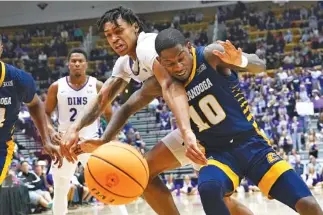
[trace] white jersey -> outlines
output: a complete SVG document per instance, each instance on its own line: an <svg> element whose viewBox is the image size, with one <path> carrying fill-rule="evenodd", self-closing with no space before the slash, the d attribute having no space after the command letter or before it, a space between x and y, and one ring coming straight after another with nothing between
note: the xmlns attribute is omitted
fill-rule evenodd
<svg viewBox="0 0 323 215"><path fill-rule="evenodd" d="M96 89L97 80L96 78L89 76L87 81L85 85L81 89L77 90L73 89L68 82L68 76L58 79L57 105L58 113L58 123L59 121L58 131L64 133L73 122L75 121L79 114L83 112L87 108L90 101L96 97L97 93L97 87ZM90 125L81 129L79 133L80 137L86 139L90 139L98 137L99 125L99 120L97 120Z"/></svg>
<svg viewBox="0 0 323 215"><path fill-rule="evenodd" d="M136 50L137 58L137 62L133 62L128 55L119 57L116 62L113 69L112 76L121 78L127 82L130 82L131 78L138 82L142 82L151 77L154 76L153 71L153 65L154 61L158 55L155 49L155 40L158 34L154 33L147 33L141 32L138 38ZM139 72L137 72L133 68L132 70L133 64L139 63Z"/></svg>

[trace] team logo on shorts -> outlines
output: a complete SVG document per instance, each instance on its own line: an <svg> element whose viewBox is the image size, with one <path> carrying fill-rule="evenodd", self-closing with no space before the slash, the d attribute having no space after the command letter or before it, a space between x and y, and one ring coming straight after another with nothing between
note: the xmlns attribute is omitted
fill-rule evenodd
<svg viewBox="0 0 323 215"><path fill-rule="evenodd" d="M276 154L272 152L270 153L268 153L267 156L266 156L269 163L272 163L280 159L280 157Z"/></svg>
<svg viewBox="0 0 323 215"><path fill-rule="evenodd" d="M118 185L119 183L119 176L118 178L117 174L111 173L112 174L108 174L106 177L106 186L110 188Z"/></svg>

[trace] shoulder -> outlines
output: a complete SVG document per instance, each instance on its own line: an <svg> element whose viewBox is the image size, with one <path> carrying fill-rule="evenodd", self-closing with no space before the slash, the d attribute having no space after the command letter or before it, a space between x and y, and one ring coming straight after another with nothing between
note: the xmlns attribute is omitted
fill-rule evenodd
<svg viewBox="0 0 323 215"><path fill-rule="evenodd" d="M59 83L59 80L56 81L50 85L50 87L48 89L48 94L52 93L56 93L57 95Z"/></svg>
<svg viewBox="0 0 323 215"><path fill-rule="evenodd" d="M137 57L139 61L147 65L148 66L152 67L152 64L155 59L158 55L155 49L155 40L157 36L157 34L155 33L143 33L143 32L139 35L136 50Z"/></svg>
<svg viewBox="0 0 323 215"><path fill-rule="evenodd" d="M129 66L129 56L127 55L125 56L120 56L116 61L113 68L113 71L123 70L124 71L127 66L128 64Z"/></svg>
<svg viewBox="0 0 323 215"><path fill-rule="evenodd" d="M205 58L208 62L212 61L216 58L217 58L213 53L213 51L217 50L218 51L223 52L225 51L223 47L223 46L216 42L212 42L214 43L208 45L204 48L203 53Z"/></svg>

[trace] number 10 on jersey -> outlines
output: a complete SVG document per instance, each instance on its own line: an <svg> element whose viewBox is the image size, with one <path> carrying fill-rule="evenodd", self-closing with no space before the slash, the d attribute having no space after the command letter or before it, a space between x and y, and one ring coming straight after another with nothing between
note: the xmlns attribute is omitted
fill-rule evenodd
<svg viewBox="0 0 323 215"><path fill-rule="evenodd" d="M223 109L216 99L213 95L208 95L204 97L199 101L199 107L203 113L204 117L210 122L204 122L198 113L193 106L190 106L189 111L190 116L193 122L198 126L199 130L199 132L201 132L208 129L212 126L218 124L226 118L226 115Z"/></svg>

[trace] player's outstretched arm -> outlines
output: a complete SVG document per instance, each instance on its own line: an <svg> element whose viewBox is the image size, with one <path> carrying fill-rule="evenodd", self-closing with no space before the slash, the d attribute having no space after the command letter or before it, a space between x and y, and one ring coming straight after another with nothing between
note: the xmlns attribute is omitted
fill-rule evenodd
<svg viewBox="0 0 323 215"><path fill-rule="evenodd" d="M102 115L105 119L108 123L109 122L112 116L112 106L110 102L109 105L108 103ZM97 81L97 87L96 85L97 91L99 93L103 86L103 82L99 81Z"/></svg>
<svg viewBox="0 0 323 215"><path fill-rule="evenodd" d="M102 136L99 140L86 140L80 143L75 150L75 154L86 153L92 153L95 149L104 144L112 140L119 132L127 121L131 115L135 113L147 105L156 97L162 95L161 88L155 77L152 77L145 81L142 87L131 95L129 99L124 103L116 113L113 113L112 117L109 123Z"/></svg>
<svg viewBox="0 0 323 215"><path fill-rule="evenodd" d="M110 77L103 85L101 89L95 99L91 101L89 106L83 113L83 114L78 117L75 122L72 126L78 131L94 122L105 110L108 105L111 105L111 103L116 97L116 96L124 90L128 83L121 78L115 77Z"/></svg>
<svg viewBox="0 0 323 215"><path fill-rule="evenodd" d="M256 54L248 54L243 52L239 47L237 50L231 42L227 40L226 42L220 41L211 44L206 47L204 53L205 57L210 64L214 69L217 66L221 66L227 68L238 71L247 71L253 73L258 73L266 71L266 65L264 61L259 58Z"/></svg>
<svg viewBox="0 0 323 215"><path fill-rule="evenodd" d="M52 144L48 135L47 122L46 115L43 103L39 98L36 93L36 86L34 81L31 75L19 69L15 68L15 72L17 73L17 83L21 90L21 94L22 100L27 106L29 110L31 117L39 132L41 137L43 146L46 152L50 155L54 162L60 164L57 166L62 166L62 159L59 153L59 147Z"/></svg>
<svg viewBox="0 0 323 215"><path fill-rule="evenodd" d="M202 164L202 165L207 163L207 161L204 154L198 149L195 135L191 129L190 120L188 100L187 96L186 91L183 84L176 80L171 77L167 72L159 63L156 59L153 65L153 71L156 77L162 88L163 97L167 103L174 115L177 121L178 126L183 136L184 141L188 148L187 155L190 159L197 163Z"/></svg>
<svg viewBox="0 0 323 215"><path fill-rule="evenodd" d="M47 97L45 103L45 109L47 120L47 126L49 134L50 137L52 142L57 145L60 145L61 141L61 135L56 131L52 122L51 116L57 106L57 100L58 84L57 82L53 82L55 83L51 84L48 90Z"/></svg>
<svg viewBox="0 0 323 215"><path fill-rule="evenodd" d="M35 93L34 97L30 103L26 103L33 121L35 124L40 134L44 148L46 151L52 158L55 162L55 165L57 162L59 165L58 164L59 168L62 164L62 159L59 153L59 147L52 144L50 139L49 136L47 126L47 122L44 105L37 95Z"/></svg>
<svg viewBox="0 0 323 215"><path fill-rule="evenodd" d="M161 88L158 82L154 76L145 81L142 87L130 96L130 97L112 117L110 122L105 130L104 134L101 138L102 141L107 142L111 141L119 132L125 124L131 115L132 115L147 105L156 97L162 95Z"/></svg>
<svg viewBox="0 0 323 215"><path fill-rule="evenodd" d="M96 98L91 101L87 109L84 110L83 114L79 116L76 120L70 127L66 133L63 138L63 144L61 147L61 153L65 156L68 161L73 162L77 160L76 154L73 154L73 151L69 150L77 144L79 140L78 136L78 132L84 127L92 123L103 113L106 108L115 98L118 94L124 90L128 83L121 78L117 77L110 77L103 85Z"/></svg>

